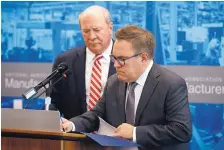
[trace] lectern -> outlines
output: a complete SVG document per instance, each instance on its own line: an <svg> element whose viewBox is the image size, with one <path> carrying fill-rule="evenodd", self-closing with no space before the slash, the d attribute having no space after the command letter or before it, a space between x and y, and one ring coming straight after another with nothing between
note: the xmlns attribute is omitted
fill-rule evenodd
<svg viewBox="0 0 224 150"><path fill-rule="evenodd" d="M113 147L103 147L93 141L86 136L82 134L64 133L60 131L60 119L59 112L52 111L36 110L23 110L9 109L1 108L2 116L2 125L1 132L2 136L1 141L1 149L4 150L117 150L121 148Z"/></svg>
<svg viewBox="0 0 224 150"><path fill-rule="evenodd" d="M66 133L56 132L36 131L29 130L11 129L5 129L3 128L1 132L2 132L2 138L1 143L2 141L1 149L4 150L88 150L109 149L105 147L102 147L82 134L76 134Z"/></svg>

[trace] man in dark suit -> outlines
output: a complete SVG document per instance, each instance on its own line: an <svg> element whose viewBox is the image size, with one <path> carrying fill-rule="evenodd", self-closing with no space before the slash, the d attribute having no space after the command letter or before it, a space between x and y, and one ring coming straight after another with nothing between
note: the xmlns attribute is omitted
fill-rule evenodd
<svg viewBox="0 0 224 150"><path fill-rule="evenodd" d="M63 128L68 131L93 132L99 128L99 120L97 116L102 118L116 128L114 136L132 140L146 149L151 150L187 150L192 134L192 124L188 100L188 93L186 84L183 78L157 64L153 61L155 41L151 33L136 26L131 25L119 29L116 33L116 40L113 49L113 54L111 58L117 71L117 74L111 76L108 80L101 100L97 104L95 108L90 111L69 120L63 119L62 129Z"/></svg>
<svg viewBox="0 0 224 150"><path fill-rule="evenodd" d="M108 10L104 8L99 6L94 5L89 7L80 14L79 18L79 22L83 37L84 38L85 46L72 49L65 52L59 55L56 59L53 66L53 71L61 62L66 62L70 71L73 73L66 78L62 80L54 85L52 90L50 94L51 100L51 104L49 109L54 110L54 109L59 110L61 114L63 114L65 118L69 119L76 116L81 114L87 111L87 108L91 109L94 104L90 106L91 91L90 89L92 81L93 66L94 66L96 61L99 56L102 56L100 60L97 61L98 69L100 65L100 70L99 77L97 81L99 87L98 97L94 97L95 102L100 97L106 83L108 77L115 73L116 71L113 64L110 60L110 55L112 51L113 43L112 38L112 34L113 24Z"/></svg>

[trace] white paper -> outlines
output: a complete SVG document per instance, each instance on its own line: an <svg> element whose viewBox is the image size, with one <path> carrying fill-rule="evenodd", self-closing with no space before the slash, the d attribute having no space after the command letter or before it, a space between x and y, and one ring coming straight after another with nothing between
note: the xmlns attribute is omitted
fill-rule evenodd
<svg viewBox="0 0 224 150"><path fill-rule="evenodd" d="M100 117L98 117L100 121L99 129L97 133L98 134L109 136L113 136L115 132L115 130L116 128L107 123L107 122ZM119 148L119 150L138 150L138 148L136 147L123 147Z"/></svg>
<svg viewBox="0 0 224 150"><path fill-rule="evenodd" d="M112 126L105 121L100 117L98 117L100 121L100 124L99 129L97 133L102 135L113 136L115 132L115 127Z"/></svg>

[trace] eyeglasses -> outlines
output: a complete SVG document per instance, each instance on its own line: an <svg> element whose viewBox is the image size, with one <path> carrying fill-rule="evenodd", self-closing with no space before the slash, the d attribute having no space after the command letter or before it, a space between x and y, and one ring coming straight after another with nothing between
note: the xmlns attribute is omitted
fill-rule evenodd
<svg viewBox="0 0 224 150"><path fill-rule="evenodd" d="M142 54L143 53L138 53L134 55L126 58L118 57L113 56L115 55L110 55L111 61L113 62L117 61L118 62L120 66L124 66L125 65L125 61L131 58L136 57Z"/></svg>

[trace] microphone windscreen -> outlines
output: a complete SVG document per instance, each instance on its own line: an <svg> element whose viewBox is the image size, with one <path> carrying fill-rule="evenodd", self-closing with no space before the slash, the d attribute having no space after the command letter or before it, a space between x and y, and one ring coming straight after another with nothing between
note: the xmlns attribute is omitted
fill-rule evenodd
<svg viewBox="0 0 224 150"><path fill-rule="evenodd" d="M67 63L63 62L59 64L57 68L60 73L62 73L66 71L67 69L68 71L68 67Z"/></svg>

